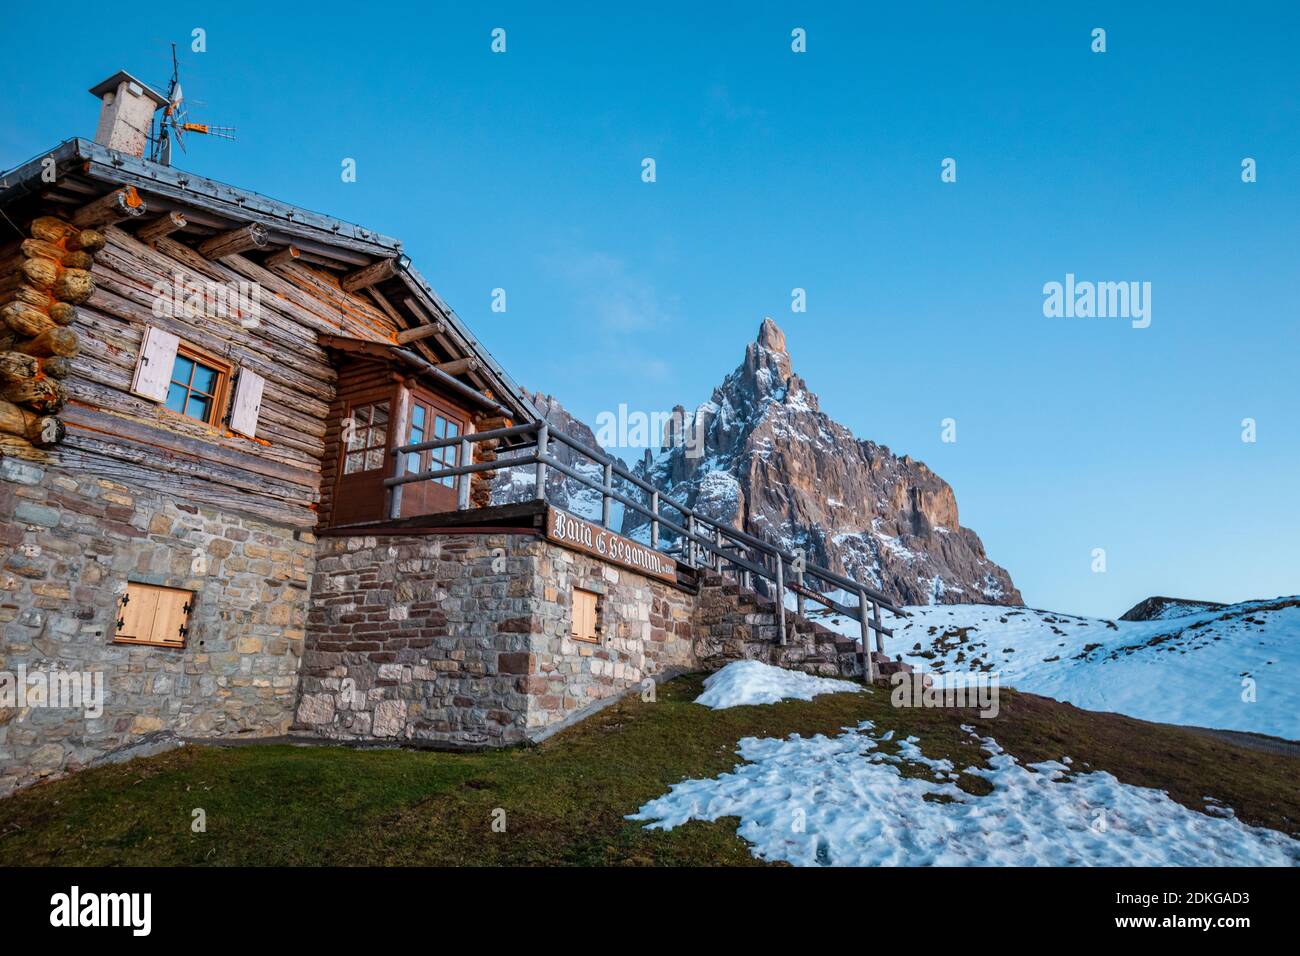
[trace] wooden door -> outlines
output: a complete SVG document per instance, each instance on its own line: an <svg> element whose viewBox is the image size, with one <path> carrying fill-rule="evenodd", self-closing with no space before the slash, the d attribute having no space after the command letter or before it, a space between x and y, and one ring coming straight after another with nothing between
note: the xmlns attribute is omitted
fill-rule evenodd
<svg viewBox="0 0 1300 956"><path fill-rule="evenodd" d="M445 438L457 438L464 434L469 421L468 413L449 402L422 389L414 389L411 393L405 440L400 444L411 444ZM401 517L456 511L458 482L471 480L471 476L458 476L409 483L402 486ZM408 474L462 465L458 444L441 448L408 453L405 470Z"/></svg>
<svg viewBox="0 0 1300 956"><path fill-rule="evenodd" d="M342 525L359 522L380 520L388 516L385 511L386 491L382 481L392 474L393 459L388 450L392 447L393 392L385 391L350 398L345 413L337 482L333 503L333 525Z"/></svg>

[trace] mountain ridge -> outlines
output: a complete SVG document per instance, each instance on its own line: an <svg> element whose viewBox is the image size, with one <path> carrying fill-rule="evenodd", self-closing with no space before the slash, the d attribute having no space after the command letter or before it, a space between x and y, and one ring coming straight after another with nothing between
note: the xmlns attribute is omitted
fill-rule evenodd
<svg viewBox="0 0 1300 956"><path fill-rule="evenodd" d="M951 486L924 464L872 441L860 439L820 410L818 398L794 371L783 331L768 317L746 349L744 359L692 413L679 404L659 450L649 450L632 468L635 475L704 515L795 551L803 549L810 561L876 587L905 604L977 603L1019 605L1025 603L1007 571L989 559L977 534L959 523L956 499ZM571 416L553 396L538 394L538 406L552 426L594 444L592 429ZM633 510L619 508L616 524L626 536L645 538L649 520ZM515 500L528 489L510 485L500 475L494 501ZM566 500L583 500L576 489L563 489Z"/></svg>

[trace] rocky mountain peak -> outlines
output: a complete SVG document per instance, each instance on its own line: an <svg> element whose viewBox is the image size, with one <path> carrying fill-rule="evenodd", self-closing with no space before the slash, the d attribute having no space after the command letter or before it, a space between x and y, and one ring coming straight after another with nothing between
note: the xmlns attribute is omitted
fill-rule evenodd
<svg viewBox="0 0 1300 956"><path fill-rule="evenodd" d="M687 428L695 440L684 446L667 448L637 470L669 496L684 500L704 514L794 550L803 549L812 561L876 586L906 603L1021 603L1021 597L1006 571L987 559L978 535L960 525L953 489L922 462L894 455L887 447L859 439L822 411L817 397L795 372L783 331L768 317L746 349L744 360L695 411ZM630 511L624 518L623 533L640 534L646 522Z"/></svg>
<svg viewBox="0 0 1300 956"><path fill-rule="evenodd" d="M771 317L765 317L760 327L757 344L768 350L788 355L785 336L783 332Z"/></svg>
<svg viewBox="0 0 1300 956"><path fill-rule="evenodd" d="M686 441L671 441L636 464L635 472L671 498L682 500L701 513L793 550L803 550L811 561L874 586L906 604L959 603L1023 604L1007 572L987 558L977 533L960 525L954 490L923 463L871 441L861 440L820 410L818 399L795 372L783 331L768 317L745 350L744 359L692 413L679 405ZM552 500L581 514L598 513L598 495L553 474L547 481ZM553 426L593 444L591 429L571 417L552 397L537 396L539 408ZM536 496L526 476L504 481L505 472L493 488L496 502ZM647 538L647 520L629 508L622 512L622 533Z"/></svg>

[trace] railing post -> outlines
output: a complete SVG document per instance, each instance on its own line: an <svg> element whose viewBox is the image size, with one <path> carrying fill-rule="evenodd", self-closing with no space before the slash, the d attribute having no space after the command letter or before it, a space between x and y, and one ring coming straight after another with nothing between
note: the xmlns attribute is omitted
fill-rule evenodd
<svg viewBox="0 0 1300 956"><path fill-rule="evenodd" d="M870 630L867 610L868 602L864 591L858 590L861 646L863 657L864 680L869 684L873 684L875 679L874 666L871 656Z"/></svg>
<svg viewBox="0 0 1300 956"><path fill-rule="evenodd" d="M398 484L392 487L390 496L389 513L389 518L394 520L400 517L402 492L404 485ZM403 477L406 471L406 452L396 452L396 464L393 477Z"/></svg>
<svg viewBox="0 0 1300 956"><path fill-rule="evenodd" d="M787 642L786 635L786 625L784 611L784 581L783 560L778 552L776 556L776 611L778 623L778 631L779 643L784 646Z"/></svg>
<svg viewBox="0 0 1300 956"><path fill-rule="evenodd" d="M611 518L611 503L610 492L612 491L613 469L612 463L606 461L604 468L602 495L602 526L609 530Z"/></svg>
<svg viewBox="0 0 1300 956"><path fill-rule="evenodd" d="M796 591L797 609L798 616L802 618L806 616L805 613L806 608L805 599L802 589L804 585L804 574L802 569L797 569L795 575L795 582L799 590Z"/></svg>
<svg viewBox="0 0 1300 956"><path fill-rule="evenodd" d="M537 449L536 478L537 498L543 500L547 499L546 490L546 465L544 459L548 452L549 430L546 423L542 422L539 426L537 433Z"/></svg>
<svg viewBox="0 0 1300 956"><path fill-rule="evenodd" d="M695 518L693 514L687 516L687 526L688 536L683 549L683 556L688 566L696 567L695 557L696 545L693 537L696 531Z"/></svg>
<svg viewBox="0 0 1300 956"><path fill-rule="evenodd" d="M659 492L656 490L651 493L651 510L652 514L650 536L651 534L651 547L657 550L659 543Z"/></svg>
<svg viewBox="0 0 1300 956"><path fill-rule="evenodd" d="M468 510L470 502L470 491L472 483L472 474L459 475L457 509L461 511ZM471 444L468 439L462 437L459 447L460 451L459 458L459 463L462 467L470 463L471 451Z"/></svg>
<svg viewBox="0 0 1300 956"><path fill-rule="evenodd" d="M873 617L876 629L876 644L877 650L883 657L884 653L883 634L881 628L881 619L879 605L876 601L872 601L873 613Z"/></svg>
<svg viewBox="0 0 1300 956"><path fill-rule="evenodd" d="M721 553L724 547L724 537L721 526L715 526L715 532L714 539L718 549L718 553L713 554L713 560L715 569L721 578L725 572L723 555Z"/></svg>

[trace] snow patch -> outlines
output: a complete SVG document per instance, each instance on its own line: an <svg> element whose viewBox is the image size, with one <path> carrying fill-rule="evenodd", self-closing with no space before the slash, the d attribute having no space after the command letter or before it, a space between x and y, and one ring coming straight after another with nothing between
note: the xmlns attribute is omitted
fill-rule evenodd
<svg viewBox="0 0 1300 956"><path fill-rule="evenodd" d="M818 677L765 664L761 662L747 660L730 663L704 681L705 692L694 701L715 710L737 706L775 703L787 699L812 700L816 695L862 691L861 685L844 681Z"/></svg>
<svg viewBox="0 0 1300 956"><path fill-rule="evenodd" d="M778 739L744 738L738 746L745 763L716 778L685 780L629 817L655 829L672 829L691 820L712 821L732 815L742 820L737 831L758 858L806 866L936 865L953 866L1097 865L1102 866L1294 866L1300 864L1300 843L1277 831L1247 826L1230 816L1211 816L1187 809L1161 791L1124 784L1107 772L1073 773L1065 763L1050 761L1024 766L990 739L968 731L988 755L988 768L970 767L965 773L984 778L993 788L987 795L974 796L957 787L952 763L924 757L913 738L898 742L896 754L879 750L891 735L873 736L869 720L840 736ZM899 765L925 767L926 776L902 776Z"/></svg>

